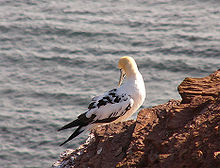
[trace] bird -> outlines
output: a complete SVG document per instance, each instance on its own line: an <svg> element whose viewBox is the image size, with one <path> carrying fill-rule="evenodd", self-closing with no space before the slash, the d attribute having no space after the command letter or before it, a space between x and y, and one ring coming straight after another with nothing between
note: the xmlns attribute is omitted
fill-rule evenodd
<svg viewBox="0 0 220 168"><path fill-rule="evenodd" d="M77 127L70 137L59 146L61 146L65 144L83 132L96 128L97 126L105 124L121 122L125 120L138 110L145 100L146 94L144 81L142 76L138 69L138 67L135 61L132 57L128 56L124 56L119 59L118 63L118 67L120 71L120 78L117 87L111 90L106 92L102 95L94 97L89 104L87 110L83 113L77 117L77 119L69 123L58 130L59 131L67 129L74 127Z"/></svg>

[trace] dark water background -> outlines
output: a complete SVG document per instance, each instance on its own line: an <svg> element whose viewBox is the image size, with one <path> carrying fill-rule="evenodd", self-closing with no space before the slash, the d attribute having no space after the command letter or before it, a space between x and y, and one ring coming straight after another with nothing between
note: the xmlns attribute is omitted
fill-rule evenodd
<svg viewBox="0 0 220 168"><path fill-rule="evenodd" d="M56 129L70 121L86 109L88 104L92 97L111 89L117 85L119 74L117 67L117 61L122 56L133 56L137 62L145 80L147 92L147 98L142 108L149 107L163 103L173 98L180 99L176 89L179 83L186 77L203 77L220 68L220 0L141 0L137 1L113 0L98 1L72 0L0 0L0 164L2 168L13 168L50 167L62 151L68 148L74 148L85 141L86 135L77 138L62 148L58 146L64 139L68 137L72 130L61 133L56 132ZM136 114L131 118L135 118Z"/></svg>

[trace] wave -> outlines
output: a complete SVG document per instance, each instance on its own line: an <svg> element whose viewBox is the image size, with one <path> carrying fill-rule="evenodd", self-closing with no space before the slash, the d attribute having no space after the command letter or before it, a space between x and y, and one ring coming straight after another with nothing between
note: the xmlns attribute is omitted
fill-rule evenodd
<svg viewBox="0 0 220 168"><path fill-rule="evenodd" d="M197 73L208 72L211 70L204 67L196 66L194 64L190 64L190 63L182 59L175 60L169 59L165 59L162 61L156 61L148 58L146 61L140 63L139 66L139 67L144 69L145 68L147 67L149 69L155 69L159 72L164 71L168 71L177 73L178 72L189 73L189 72L194 73L192 72Z"/></svg>
<svg viewBox="0 0 220 168"><path fill-rule="evenodd" d="M179 46L174 46L176 47L164 48L158 48L151 51L151 53L161 53L165 55L184 55L185 57L189 57L189 58L193 57L204 58L212 58L210 57L216 58L220 56L220 49L216 48L208 47L209 46L204 46L200 48L199 46L192 48L187 48Z"/></svg>

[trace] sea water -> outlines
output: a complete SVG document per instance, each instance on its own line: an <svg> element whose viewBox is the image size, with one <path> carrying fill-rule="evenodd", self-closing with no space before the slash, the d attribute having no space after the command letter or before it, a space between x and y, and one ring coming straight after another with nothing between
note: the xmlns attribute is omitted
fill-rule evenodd
<svg viewBox="0 0 220 168"><path fill-rule="evenodd" d="M76 0L0 0L0 6L0 168L34 168L50 167L54 161L58 159L60 153L68 148L76 148L85 141L87 135L83 134L62 147L58 146L74 131L72 130L57 133L57 129L71 121L86 110L91 98L116 87L119 79L119 71L116 64L121 56L132 56L136 61L145 81L147 96L141 109L164 103L171 99L181 99L176 88L185 77L204 77L220 68L220 0L139 0L135 1L115 0L96 1ZM136 118L137 113L130 118Z"/></svg>

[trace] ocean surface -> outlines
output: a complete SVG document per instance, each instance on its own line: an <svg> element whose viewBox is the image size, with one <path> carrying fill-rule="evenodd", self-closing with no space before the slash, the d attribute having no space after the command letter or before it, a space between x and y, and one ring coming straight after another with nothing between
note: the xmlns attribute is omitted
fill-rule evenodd
<svg viewBox="0 0 220 168"><path fill-rule="evenodd" d="M119 77L119 71L117 67L117 62L121 56L130 56L134 57L145 80L147 97L141 109L164 103L171 99L181 99L176 88L185 77L201 77L206 76L220 68L220 0L131 0L106 0L102 1L66 0L0 0L0 168L37 168L50 167L58 158L60 153L68 148L75 148L84 142L87 137L86 133L60 148L59 145L71 134L73 130L58 132L56 130L74 119L81 113L85 111L92 97L116 87ZM131 118L135 118L138 114L134 114Z"/></svg>

